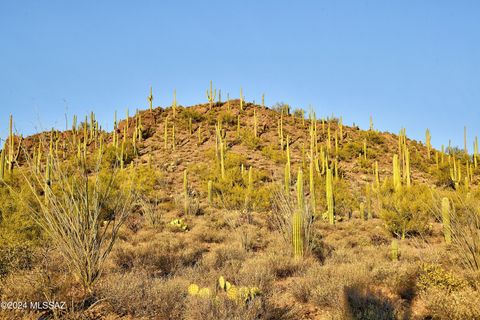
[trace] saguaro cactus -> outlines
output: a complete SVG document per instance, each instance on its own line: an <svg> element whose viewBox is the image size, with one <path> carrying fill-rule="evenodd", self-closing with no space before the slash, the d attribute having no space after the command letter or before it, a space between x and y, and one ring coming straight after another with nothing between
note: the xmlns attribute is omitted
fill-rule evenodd
<svg viewBox="0 0 480 320"><path fill-rule="evenodd" d="M206 93L207 99L208 99L210 108L212 108L214 102L216 98L217 92L216 88L214 91L212 81L210 81L210 90L207 89Z"/></svg>
<svg viewBox="0 0 480 320"><path fill-rule="evenodd" d="M334 224L334 204L333 183L332 170L331 168L327 168L326 179L326 188L327 208L327 216L330 224Z"/></svg>
<svg viewBox="0 0 480 320"><path fill-rule="evenodd" d="M294 213L292 219L292 233L293 251L295 259L301 259L303 256L303 216L305 208L304 206L303 181L303 175L301 170L299 167L297 178L297 208Z"/></svg>
<svg viewBox="0 0 480 320"><path fill-rule="evenodd" d="M17 150L15 150L15 137L13 133L13 117L14 116L10 115L9 124L9 134L8 141L9 145L8 152L8 156L7 161L9 174L10 173L14 172L13 171L14 166L18 159L20 152L21 144L22 140L22 136L20 136L20 141L19 141Z"/></svg>
<svg viewBox="0 0 480 320"><path fill-rule="evenodd" d="M397 239L393 239L391 245L391 257L392 261L398 261L399 253L399 247Z"/></svg>
<svg viewBox="0 0 480 320"><path fill-rule="evenodd" d="M167 150L168 148L168 117L165 118L164 127L164 149Z"/></svg>
<svg viewBox="0 0 480 320"><path fill-rule="evenodd" d="M243 110L244 98L243 94L243 90L244 89L240 88L240 110Z"/></svg>
<svg viewBox="0 0 480 320"><path fill-rule="evenodd" d="M314 174L315 172L313 159L312 158L310 162L309 175L310 201L310 205L312 209L312 212L313 216L316 216L316 202L315 191L314 178Z"/></svg>
<svg viewBox="0 0 480 320"><path fill-rule="evenodd" d="M441 211L443 227L444 237L447 244L451 244L452 238L451 230L450 215L450 203L448 198L444 197L443 199L442 197L441 207Z"/></svg>
<svg viewBox="0 0 480 320"><path fill-rule="evenodd" d="M430 161L431 151L431 136L430 131L427 127L426 132L426 139L427 155L427 159L429 159Z"/></svg>
<svg viewBox="0 0 480 320"><path fill-rule="evenodd" d="M153 100L152 87L150 87L150 94L147 98L148 102L149 102L149 107L151 112L153 109Z"/></svg>
<svg viewBox="0 0 480 320"><path fill-rule="evenodd" d="M291 168L290 153L289 142L289 138L287 135L287 142L286 153L287 161L285 167L285 191L288 195L290 189L291 179Z"/></svg>
<svg viewBox="0 0 480 320"><path fill-rule="evenodd" d="M174 118L176 114L177 104L176 93L176 89L174 89L173 98L172 108L173 112L173 113Z"/></svg>
<svg viewBox="0 0 480 320"><path fill-rule="evenodd" d="M400 166L398 156L399 155L395 154L393 156L393 182L395 190L396 191L398 192L401 188L401 179Z"/></svg>
<svg viewBox="0 0 480 320"><path fill-rule="evenodd" d="M253 173L252 166L250 166L248 172L248 180L246 193L245 200L245 207L248 211L250 209L252 196L253 192Z"/></svg>

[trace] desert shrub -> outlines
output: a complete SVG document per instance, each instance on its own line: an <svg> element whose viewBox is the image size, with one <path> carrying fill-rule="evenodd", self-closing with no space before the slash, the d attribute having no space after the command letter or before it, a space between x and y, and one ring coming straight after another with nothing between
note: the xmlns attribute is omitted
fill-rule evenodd
<svg viewBox="0 0 480 320"><path fill-rule="evenodd" d="M206 118L202 114L193 108L183 108L181 113L180 114L182 118L186 121L189 121L189 119L192 119L192 123L200 122L204 120Z"/></svg>
<svg viewBox="0 0 480 320"><path fill-rule="evenodd" d="M20 270L29 269L32 267L34 260L34 254L30 243L14 243L16 244L8 243L3 243L0 247L0 278L12 272L17 272Z"/></svg>
<svg viewBox="0 0 480 320"><path fill-rule="evenodd" d="M144 196L139 198L138 203L144 219L145 223L150 227L155 227L159 225L162 217L162 211L159 206L159 202L158 199L149 199Z"/></svg>
<svg viewBox="0 0 480 320"><path fill-rule="evenodd" d="M352 189L348 181L341 179L334 179L334 183L333 187L334 193L334 210L336 216L350 217L354 209L358 207L358 198L352 191Z"/></svg>
<svg viewBox="0 0 480 320"><path fill-rule="evenodd" d="M279 102L272 106L272 110L273 110L279 113L283 113L285 115L290 115L290 109L291 109L289 105L282 102Z"/></svg>
<svg viewBox="0 0 480 320"><path fill-rule="evenodd" d="M106 299L112 311L119 315L128 315L138 318L181 319L185 311L187 294L186 289L189 283L185 279L175 278L166 279L158 278L151 278L144 272L136 270L131 272L123 273L115 273L108 276L100 282L97 291L98 299Z"/></svg>
<svg viewBox="0 0 480 320"><path fill-rule="evenodd" d="M480 319L480 306L478 302L480 299L480 295L478 291L471 288L463 288L463 289L451 292L446 291L439 288L430 288L421 294L422 301L425 305L427 310L426 318L445 320Z"/></svg>
<svg viewBox="0 0 480 320"><path fill-rule="evenodd" d="M171 234L159 239L154 239L147 243L140 243L135 246L123 244L116 249L112 255L112 259L118 270L143 270L151 276L161 277L170 276L181 271L182 268L196 265L200 260L205 250L203 246L195 244L176 238L170 239Z"/></svg>
<svg viewBox="0 0 480 320"><path fill-rule="evenodd" d="M417 278L417 288L421 291L425 291L431 288L437 288L449 292L457 290L466 287L467 283L456 275L455 274L444 269L440 265L430 264L423 264L420 269L419 274Z"/></svg>
<svg viewBox="0 0 480 320"><path fill-rule="evenodd" d="M187 304L186 319L224 320L250 320L258 319L266 313L265 308L264 298L260 296L247 303L243 303L231 300L224 296L218 297L212 298L189 297Z"/></svg>
<svg viewBox="0 0 480 320"><path fill-rule="evenodd" d="M352 285L354 286L349 286L344 289L345 299L345 313L348 319L382 319L387 320L391 319L393 320L397 319L395 309L391 301L378 290L378 291L373 290L364 285Z"/></svg>
<svg viewBox="0 0 480 320"><path fill-rule="evenodd" d="M111 144L105 147L102 156L102 168L110 168L119 167L122 153L121 152L122 145L122 141L120 138L118 148ZM132 162L135 157L135 154L132 141L131 142L129 138L124 145L123 156L124 166L128 165ZM93 158L94 157L90 157L86 160L90 163L89 167L93 169L96 165L96 163Z"/></svg>
<svg viewBox="0 0 480 320"><path fill-rule="evenodd" d="M433 167L429 170L430 173L435 180L435 182L436 186L441 187L454 188L455 186L450 174L450 167L447 161L443 165L439 163L439 168Z"/></svg>
<svg viewBox="0 0 480 320"><path fill-rule="evenodd" d="M300 108L296 108L295 110L294 108L293 115L296 118L302 119L305 118L305 110L304 110Z"/></svg>
<svg viewBox="0 0 480 320"><path fill-rule="evenodd" d="M404 238L411 235L424 234L428 231L429 213L432 206L432 195L428 186L422 185L413 185L409 187L403 187L401 191L393 193L389 187L383 188L381 195L381 200L380 217L384 220L386 228L394 235Z"/></svg>
<svg viewBox="0 0 480 320"><path fill-rule="evenodd" d="M250 149L252 150L256 150L260 148L261 143L261 139L258 137L254 136L254 131L250 128L241 128L240 131L241 142L245 145Z"/></svg>
<svg viewBox="0 0 480 320"><path fill-rule="evenodd" d="M363 142L359 141L349 141L344 145L340 148L338 154L339 160L344 160L349 159L356 158L360 155L363 154Z"/></svg>
<svg viewBox="0 0 480 320"><path fill-rule="evenodd" d="M229 111L223 111L218 114L217 120L223 124L226 125L232 126L237 125L237 117L233 112Z"/></svg>
<svg viewBox="0 0 480 320"><path fill-rule="evenodd" d="M385 144L386 140L384 136L382 136L379 132L375 131L369 131L371 130L363 132L363 135L367 140L370 145L381 145Z"/></svg>
<svg viewBox="0 0 480 320"><path fill-rule="evenodd" d="M280 150L278 145L274 145L270 144L265 146L262 149L262 153L264 156L278 164L281 163L285 163L286 161L286 153L282 150Z"/></svg>

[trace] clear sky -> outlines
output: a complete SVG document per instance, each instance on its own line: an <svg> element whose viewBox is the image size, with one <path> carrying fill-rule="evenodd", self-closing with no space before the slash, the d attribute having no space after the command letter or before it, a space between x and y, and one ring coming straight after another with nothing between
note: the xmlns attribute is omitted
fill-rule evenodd
<svg viewBox="0 0 480 320"><path fill-rule="evenodd" d="M363 0L301 1L262 0L220 1L108 1L0 0L0 135L6 137L9 113L13 113L17 131L26 134L53 127L64 128L66 111L70 120L74 113L81 116L93 110L104 127L111 128L114 110L124 115L125 109L147 108L148 87L153 86L156 105L170 105L175 87L179 104L189 105L207 101L204 93L211 79L224 95L238 97L241 86L247 99L259 101L264 91L268 106L281 101L307 110L310 104L315 108L318 117L334 114L343 116L344 123L368 128L370 114L379 130L397 132L404 126L410 137L423 140L426 127L431 129L433 145L447 144L450 138L454 144L463 146L463 127L467 125L470 149L473 137L480 134L480 1L438 0L367 1Z"/></svg>

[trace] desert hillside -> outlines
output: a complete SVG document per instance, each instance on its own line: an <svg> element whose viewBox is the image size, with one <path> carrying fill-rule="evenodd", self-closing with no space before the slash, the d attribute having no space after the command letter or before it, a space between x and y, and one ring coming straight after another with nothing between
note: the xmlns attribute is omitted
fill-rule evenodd
<svg viewBox="0 0 480 320"><path fill-rule="evenodd" d="M473 141L473 154L447 145L438 150L431 146L428 128L424 142L411 140L403 129L400 133L378 132L372 119L369 131L342 122L342 117L326 117L282 104L269 107L242 100L217 101L214 90L210 89L208 103L185 107L174 103L167 107L155 107L150 96L151 108L114 114L115 131L105 132L93 113L73 120L68 131L53 130L26 137L11 130L1 154L0 219L0 302L29 302L36 301L65 302L63 307L36 308L26 304L1 306L2 319L452 319L480 319L480 245L478 141Z"/></svg>

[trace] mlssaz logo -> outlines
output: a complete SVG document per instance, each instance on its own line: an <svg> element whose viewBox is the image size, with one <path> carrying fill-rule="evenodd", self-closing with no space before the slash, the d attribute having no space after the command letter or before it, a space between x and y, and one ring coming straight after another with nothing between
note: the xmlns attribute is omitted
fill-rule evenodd
<svg viewBox="0 0 480 320"><path fill-rule="evenodd" d="M64 302L50 301L44 301L42 302L30 302L30 309L39 310L51 310L58 309L62 310L66 309L66 303Z"/></svg>

